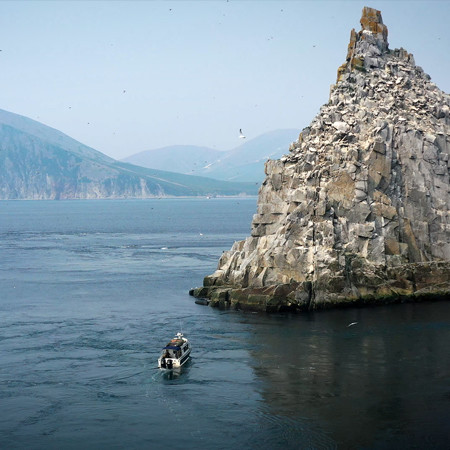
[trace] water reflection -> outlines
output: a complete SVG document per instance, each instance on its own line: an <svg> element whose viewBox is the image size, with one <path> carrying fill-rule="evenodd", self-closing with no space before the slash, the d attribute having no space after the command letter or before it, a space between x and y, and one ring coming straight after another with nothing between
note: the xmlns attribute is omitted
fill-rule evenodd
<svg viewBox="0 0 450 450"><path fill-rule="evenodd" d="M324 439L320 446L330 446L332 442L347 448L366 447L370 448L418 445L422 447L447 448L448 440L447 425L450 419L450 355L448 348L450 333L450 303L434 303L322 312L299 316L260 316L254 319L248 316L245 320L254 323L250 346L253 358L254 372L261 382L261 394L268 412L273 416L308 425L313 448L318 444L316 440L318 435ZM308 448L308 439L303 448ZM348 327L351 322L359 323Z"/></svg>
<svg viewBox="0 0 450 450"><path fill-rule="evenodd" d="M162 370L162 376L163 380L167 381L171 381L179 379L181 375L181 369L170 369L172 370L164 369L166 370Z"/></svg>
<svg viewBox="0 0 450 450"><path fill-rule="evenodd" d="M184 380L185 382L189 376L189 369L192 363L192 358L188 358L190 359L182 366L171 369L158 369L161 376L164 381Z"/></svg>

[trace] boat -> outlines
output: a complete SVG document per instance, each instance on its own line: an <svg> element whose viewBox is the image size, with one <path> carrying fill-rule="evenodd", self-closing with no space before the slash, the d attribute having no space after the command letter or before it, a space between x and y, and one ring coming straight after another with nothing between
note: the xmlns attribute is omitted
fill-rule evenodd
<svg viewBox="0 0 450 450"><path fill-rule="evenodd" d="M185 338L183 334L179 332L175 337L168 342L166 346L162 349L160 357L158 359L158 367L164 369L170 369L179 368L185 364L189 360L191 351L191 347L189 342L187 338Z"/></svg>

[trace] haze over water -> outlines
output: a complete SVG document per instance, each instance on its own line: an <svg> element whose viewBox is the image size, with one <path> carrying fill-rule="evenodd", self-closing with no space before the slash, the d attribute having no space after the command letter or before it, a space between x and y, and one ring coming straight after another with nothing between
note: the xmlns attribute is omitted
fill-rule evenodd
<svg viewBox="0 0 450 450"><path fill-rule="evenodd" d="M204 449L251 448L274 449L341 448L448 448L450 415L450 355L447 348L450 336L450 303L413 304L290 315L268 315L219 310L197 305L187 291L215 270L222 251L229 249L234 241L249 236L251 218L256 210L256 199L157 199L136 201L67 201L51 202L5 201L0 204L0 448L17 449L100 449L145 448ZM179 373L163 373L155 367L160 348L181 328L193 345L192 361Z"/></svg>

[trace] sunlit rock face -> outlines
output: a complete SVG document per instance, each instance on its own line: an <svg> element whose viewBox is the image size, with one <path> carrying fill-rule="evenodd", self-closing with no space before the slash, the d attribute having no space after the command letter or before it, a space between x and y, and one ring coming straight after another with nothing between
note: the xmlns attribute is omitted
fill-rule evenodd
<svg viewBox="0 0 450 450"><path fill-rule="evenodd" d="M450 298L450 225L449 210L450 96L441 91L415 62L413 56L403 49L388 50L387 32L379 11L365 7L361 19L362 31L352 30L346 61L338 70L337 83L331 89L329 101L289 149L289 154L266 164L266 178L260 189L257 212L253 219L251 236L235 244L221 258L216 272L205 278L203 288L194 289L192 295L210 297L211 303L267 311L316 309L336 305L396 301L431 298Z"/></svg>

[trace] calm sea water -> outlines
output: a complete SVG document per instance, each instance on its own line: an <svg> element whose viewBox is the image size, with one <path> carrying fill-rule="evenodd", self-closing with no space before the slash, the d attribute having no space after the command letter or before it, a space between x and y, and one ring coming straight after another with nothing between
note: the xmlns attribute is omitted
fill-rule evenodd
<svg viewBox="0 0 450 450"><path fill-rule="evenodd" d="M201 285L203 276L214 271L221 252L249 234L251 218L256 209L256 199L158 199L135 201L0 202L0 449L217 449L448 448L450 440L450 303L415 304L292 315L269 315L224 311L196 305L188 293L190 287ZM155 364L161 347L181 328L193 344L192 361L178 373L164 373Z"/></svg>

